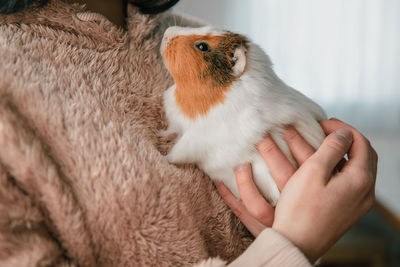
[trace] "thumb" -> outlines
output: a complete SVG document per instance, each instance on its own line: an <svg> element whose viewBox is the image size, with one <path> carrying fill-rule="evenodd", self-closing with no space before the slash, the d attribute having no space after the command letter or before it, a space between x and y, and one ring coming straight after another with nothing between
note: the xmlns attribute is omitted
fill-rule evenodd
<svg viewBox="0 0 400 267"><path fill-rule="evenodd" d="M310 159L317 165L319 170L323 172L324 177L330 176L336 166L349 150L353 141L353 137L351 131L345 128L341 128L327 136L324 141L320 147Z"/></svg>

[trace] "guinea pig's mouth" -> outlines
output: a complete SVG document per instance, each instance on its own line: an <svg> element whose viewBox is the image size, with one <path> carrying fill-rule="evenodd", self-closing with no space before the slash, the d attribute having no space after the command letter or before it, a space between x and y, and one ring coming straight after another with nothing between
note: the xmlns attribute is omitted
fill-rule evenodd
<svg viewBox="0 0 400 267"><path fill-rule="evenodd" d="M164 56L165 49L166 49L171 42L172 39L174 39L174 37L180 34L184 28L176 26L172 26L168 28L164 32L161 44L160 49L161 54Z"/></svg>

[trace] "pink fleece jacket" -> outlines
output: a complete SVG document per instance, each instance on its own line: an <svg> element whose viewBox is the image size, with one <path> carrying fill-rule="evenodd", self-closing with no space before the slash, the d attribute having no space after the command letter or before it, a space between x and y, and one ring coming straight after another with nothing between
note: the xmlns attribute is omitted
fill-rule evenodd
<svg viewBox="0 0 400 267"><path fill-rule="evenodd" d="M162 156L168 148L168 141L157 138L157 132L166 125L161 102L161 94L173 82L163 65L158 51L162 34L168 25L177 22L182 25L194 24L185 19L167 14L149 16L140 14L134 6L128 6L127 31L120 30L99 14L87 12L81 7L54 0L43 8L0 17L0 266L186 266L198 263L202 266L223 266L228 262L232 266L310 266L301 252L282 236L270 229L265 230L255 241L221 199L210 179L193 166L177 167L169 164Z"/></svg>

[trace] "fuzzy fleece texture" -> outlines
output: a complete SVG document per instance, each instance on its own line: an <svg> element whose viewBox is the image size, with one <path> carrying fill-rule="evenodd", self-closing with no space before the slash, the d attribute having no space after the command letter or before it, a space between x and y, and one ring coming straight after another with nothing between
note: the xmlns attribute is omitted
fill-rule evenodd
<svg viewBox="0 0 400 267"><path fill-rule="evenodd" d="M162 64L159 47L163 32L170 24L195 25L185 19L165 13L160 15L141 15L134 6L128 6L127 31L121 30L99 14L87 12L81 6L65 4L59 0L52 0L45 8L0 17L0 266L187 266L206 260L198 266L222 266L238 257L254 239L223 202L210 179L193 166L177 167L168 163L163 156L171 144L157 137L157 132L166 127L162 106L162 92L174 82Z"/></svg>
<svg viewBox="0 0 400 267"><path fill-rule="evenodd" d="M212 256L218 256L227 261L233 260L251 243L252 238L222 201L209 178L192 166L178 168L166 161L160 151L165 150L168 144L156 136L165 123L161 99L161 93L173 83L162 62L159 52L159 46L163 32L171 24L178 22L183 25L187 23L184 19L165 14L153 16L141 15L136 8L129 6L126 32L120 30L99 14L84 12L82 7L55 0L42 9L0 17L0 266L70 265L91 266L186 266Z"/></svg>

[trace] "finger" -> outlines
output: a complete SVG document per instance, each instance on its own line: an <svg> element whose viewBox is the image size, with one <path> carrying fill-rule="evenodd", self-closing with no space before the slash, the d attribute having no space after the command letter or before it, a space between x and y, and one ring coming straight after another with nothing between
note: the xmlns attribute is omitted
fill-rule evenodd
<svg viewBox="0 0 400 267"><path fill-rule="evenodd" d="M284 133L284 138L286 141L293 156L297 162L299 166L303 164L315 151L312 146L309 145L303 138L295 129L294 127L290 126L288 127L287 127Z"/></svg>
<svg viewBox="0 0 400 267"><path fill-rule="evenodd" d="M240 195L240 197L248 211L257 219L263 224L267 226L271 226L273 222L274 216L274 209L271 207L260 193L253 180L251 166L250 164L245 164L238 166L235 170L236 181Z"/></svg>
<svg viewBox="0 0 400 267"><path fill-rule="evenodd" d="M341 128L345 128L351 131L353 136L353 142L351 147L348 153L349 159L346 166L352 165L356 165L361 168L369 168L369 149L370 145L368 140L358 131L352 127L338 120L327 120L319 122L327 135Z"/></svg>
<svg viewBox="0 0 400 267"><path fill-rule="evenodd" d="M331 175L334 169L350 148L352 143L352 135L351 131L345 128L341 128L333 133L329 134L314 155L310 157L310 162L314 168L313 172L319 172L320 176L325 178L327 180Z"/></svg>
<svg viewBox="0 0 400 267"><path fill-rule="evenodd" d="M273 178L275 181L280 191L281 191L287 182L290 177L294 174L295 168L289 161L283 153L275 143L271 137L268 136L262 140L257 146L257 148L267 165Z"/></svg>
<svg viewBox="0 0 400 267"><path fill-rule="evenodd" d="M221 182L215 182L216 187L219 193L224 201L232 211L246 227L253 235L257 237L267 226L264 225L251 215L242 202L236 198L228 188Z"/></svg>

